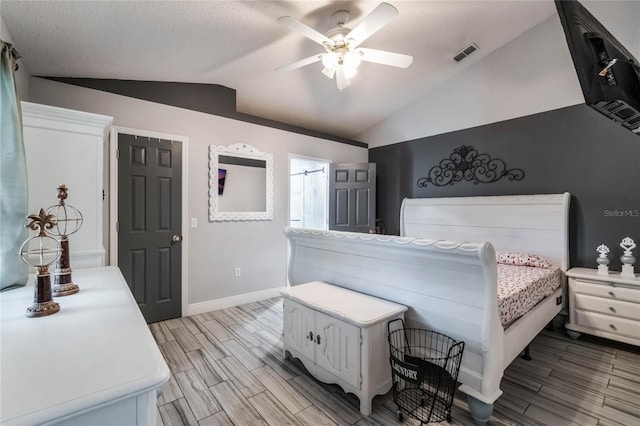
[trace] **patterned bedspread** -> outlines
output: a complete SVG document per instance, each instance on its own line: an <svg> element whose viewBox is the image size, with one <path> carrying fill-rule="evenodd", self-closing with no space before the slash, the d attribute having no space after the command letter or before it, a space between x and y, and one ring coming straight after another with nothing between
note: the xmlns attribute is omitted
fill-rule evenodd
<svg viewBox="0 0 640 426"><path fill-rule="evenodd" d="M536 304L559 288L561 281L561 271L558 267L544 268L498 264L497 268L498 284L498 306L500 319L504 328L533 308Z"/></svg>

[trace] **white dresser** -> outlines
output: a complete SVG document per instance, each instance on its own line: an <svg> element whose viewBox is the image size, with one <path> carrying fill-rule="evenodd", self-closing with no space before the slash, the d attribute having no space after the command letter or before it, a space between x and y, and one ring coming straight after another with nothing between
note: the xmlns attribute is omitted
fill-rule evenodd
<svg viewBox="0 0 640 426"><path fill-rule="evenodd" d="M388 301L321 282L314 282L290 287L282 292L284 299L284 331L283 342L285 357L289 354L302 362L310 373L325 383L335 383L341 386L345 392L351 392L360 398L360 412L368 416L371 412L371 401L374 396L388 392L392 385L389 355L387 322L393 319L403 318L407 307Z"/></svg>
<svg viewBox="0 0 640 426"><path fill-rule="evenodd" d="M635 278L627 278L621 277L619 272L612 272L608 275L598 275L596 269L580 268L572 268L566 274L568 278L569 304L569 321L566 325L567 333L574 339L579 337L581 332L640 346L640 275L636 274Z"/></svg>
<svg viewBox="0 0 640 426"><path fill-rule="evenodd" d="M39 318L25 318L25 310L33 301L33 282L25 287L0 293L1 335L0 423L4 426L45 424L68 425L155 425L157 417L156 391L169 377L169 369L161 354L119 269L115 267L74 270L74 282L80 286L80 292L74 295L53 299L61 305L59 313Z"/></svg>

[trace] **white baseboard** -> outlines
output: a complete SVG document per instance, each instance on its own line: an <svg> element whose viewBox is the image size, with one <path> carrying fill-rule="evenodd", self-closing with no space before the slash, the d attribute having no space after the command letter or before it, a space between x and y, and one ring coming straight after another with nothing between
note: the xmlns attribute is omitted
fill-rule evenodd
<svg viewBox="0 0 640 426"><path fill-rule="evenodd" d="M182 316L190 316L230 307L259 301L267 299L281 296L280 290L284 289L286 287L277 287L275 288L223 298L211 300L204 302L195 303L186 305L185 313L184 311Z"/></svg>

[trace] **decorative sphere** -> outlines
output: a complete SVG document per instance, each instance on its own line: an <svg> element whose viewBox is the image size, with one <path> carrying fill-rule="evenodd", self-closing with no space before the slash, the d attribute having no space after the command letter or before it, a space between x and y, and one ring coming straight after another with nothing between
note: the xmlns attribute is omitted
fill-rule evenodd
<svg viewBox="0 0 640 426"><path fill-rule="evenodd" d="M48 236L38 236L27 239L20 248L20 255L23 262L31 266L38 267L50 265L55 262L60 257L62 250L55 239Z"/></svg>
<svg viewBox="0 0 640 426"><path fill-rule="evenodd" d="M72 206L64 204L59 204L51 206L46 210L47 214L53 215L56 220L56 223L52 229L47 232L51 235L58 236L67 236L76 232L81 228L83 221L83 217L79 210Z"/></svg>
<svg viewBox="0 0 640 426"><path fill-rule="evenodd" d="M635 262L635 257L631 255L624 254L620 259L623 264L628 265L633 265Z"/></svg>
<svg viewBox="0 0 640 426"><path fill-rule="evenodd" d="M599 257L595 259L599 265L605 265L605 266L609 264L609 259L606 257Z"/></svg>

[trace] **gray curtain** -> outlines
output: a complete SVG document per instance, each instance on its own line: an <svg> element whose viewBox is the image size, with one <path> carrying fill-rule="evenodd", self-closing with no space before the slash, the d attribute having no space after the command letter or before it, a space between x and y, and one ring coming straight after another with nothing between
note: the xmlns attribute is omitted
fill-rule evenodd
<svg viewBox="0 0 640 426"><path fill-rule="evenodd" d="M17 69L16 60L20 57L10 44L1 41L0 74L0 231L0 290L26 285L28 278L28 272L27 265L22 262L19 255L19 248L27 237L27 231L24 226L28 207L27 178L26 161L22 129L21 110L14 78L14 70Z"/></svg>

